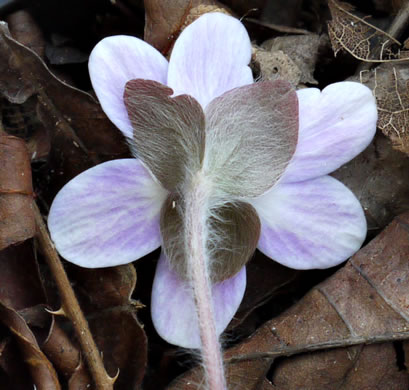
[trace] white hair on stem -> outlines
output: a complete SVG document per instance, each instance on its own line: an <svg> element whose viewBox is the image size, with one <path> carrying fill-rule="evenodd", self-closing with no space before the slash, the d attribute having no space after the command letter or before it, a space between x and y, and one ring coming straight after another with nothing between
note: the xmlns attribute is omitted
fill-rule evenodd
<svg viewBox="0 0 409 390"><path fill-rule="evenodd" d="M185 242L185 247L188 275L196 305L200 332L202 359L204 369L207 388L210 390L227 390L221 346L217 335L212 297L211 280L209 262L210 257L207 248L207 242L209 235L208 226L207 222L209 217L209 198L211 190L211 186L200 170L192 180L191 188L186 191L185 198L186 204L184 220Z"/></svg>

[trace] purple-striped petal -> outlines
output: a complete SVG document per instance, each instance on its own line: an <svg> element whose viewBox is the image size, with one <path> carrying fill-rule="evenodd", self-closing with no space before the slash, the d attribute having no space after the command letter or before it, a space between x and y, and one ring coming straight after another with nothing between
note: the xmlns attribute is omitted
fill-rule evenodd
<svg viewBox="0 0 409 390"><path fill-rule="evenodd" d="M89 71L92 84L96 94L104 111L112 122L121 130L126 137L132 138L133 130L124 103L123 99L125 84L132 79L144 79L153 80L166 85L168 64L167 60L154 48L145 42L135 37L120 35L106 38L99 42L92 51L89 60Z"/></svg>
<svg viewBox="0 0 409 390"><path fill-rule="evenodd" d="M81 266L91 268L109 267L132 262L159 247L161 242L159 224L159 216L161 207L167 194L165 190L153 180L148 172L137 159L121 159L107 162L96 166L82 173L65 185L55 198L50 211L48 222L50 233L58 251L66 260Z"/></svg>
<svg viewBox="0 0 409 390"><path fill-rule="evenodd" d="M340 82L329 85L322 92L314 88L305 89L297 91L299 102L299 114L300 122L298 143L296 151L282 179L286 182L292 182L301 181L328 174L341 166L353 158L365 149L371 141L376 131L377 111L374 97L368 88L359 83L351 82Z"/></svg>
<svg viewBox="0 0 409 390"><path fill-rule="evenodd" d="M204 108L213 99L234 88L252 83L253 79L251 70L248 66L251 58L251 43L246 30L240 21L230 16L220 13L207 13L185 28L175 43L171 56L169 66L168 80L167 84L173 89L176 95L187 94L193 96Z"/></svg>
<svg viewBox="0 0 409 390"><path fill-rule="evenodd" d="M167 341L172 344L187 348L199 348L201 344L197 316L194 301L189 287L186 282L182 281L176 273L168 268L168 260L162 251L157 267L153 286L151 308L153 322L156 329L160 336ZM244 266L240 272L231 278L224 281L213 286L213 302L215 310L216 330L219 335L224 331L236 312L242 300L244 294L246 283L246 272Z"/></svg>
<svg viewBox="0 0 409 390"><path fill-rule="evenodd" d="M347 259L359 249L366 237L366 221L361 205L352 192L337 180L329 176L324 176L319 178L297 183L280 183L269 192L251 202L259 214L262 227L258 247L261 251L274 260L288 267L298 269L328 268L336 265Z"/></svg>

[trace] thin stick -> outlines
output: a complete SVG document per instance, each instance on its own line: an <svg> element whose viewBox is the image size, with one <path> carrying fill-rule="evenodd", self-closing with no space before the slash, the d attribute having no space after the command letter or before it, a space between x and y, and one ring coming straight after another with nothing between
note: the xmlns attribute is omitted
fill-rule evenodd
<svg viewBox="0 0 409 390"><path fill-rule="evenodd" d="M216 330L211 290L211 282L206 248L207 236L206 218L208 198L206 185L201 179L199 174L194 182L191 190L186 196L186 210L185 221L187 264L198 314L198 318L202 348L202 358L205 371L205 376L209 390L227 390L224 372L222 353Z"/></svg>
<svg viewBox="0 0 409 390"><path fill-rule="evenodd" d="M54 314L63 314L72 322L86 361L97 390L113 390L113 386L116 378L111 378L107 373L104 367L101 356L94 341L87 322L83 314L59 257L49 235L48 231L41 214L35 202L33 202L33 206L37 227L37 239L44 253L44 256L53 275L62 301L62 307Z"/></svg>

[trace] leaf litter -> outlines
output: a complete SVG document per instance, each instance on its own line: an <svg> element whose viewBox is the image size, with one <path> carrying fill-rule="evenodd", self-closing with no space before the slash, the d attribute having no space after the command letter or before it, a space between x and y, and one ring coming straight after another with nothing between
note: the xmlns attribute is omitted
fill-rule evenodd
<svg viewBox="0 0 409 390"><path fill-rule="evenodd" d="M247 12L260 23L248 22L249 34L265 50L279 50L280 77L298 84L325 86L327 82L339 80L338 70L348 69L348 77L359 78L374 91L379 109L378 135L366 151L333 174L354 191L362 203L368 220L369 234L366 246L336 271L294 271L269 262L258 252L248 266L249 285L243 303L228 330L226 360L229 381L234 389L353 389L408 389L407 355L409 334L408 243L409 207L407 86L406 55L397 43L408 38L404 28L392 35L386 32L394 14L367 20L368 10L331 0L328 9L317 6L319 1L287 9L285 4L277 6L289 16L279 28L273 12L260 1L254 11L250 1L231 2L180 1L177 6L172 2L145 1L145 9L135 1L118 1L96 9L104 28L94 29L93 45L102 37L122 32L116 21L135 16L140 24L146 12L145 39L168 54L176 37L187 24L202 13L221 9L242 18ZM34 240L35 226L32 202L37 201L45 215L55 193L73 176L100 162L129 155L126 146L91 94L86 68L67 59L59 63L45 56L44 47L50 43L50 33L61 33L55 26L66 17L52 8L40 21L33 9L15 12L10 8L4 16L10 24L1 23L0 46L0 230L0 324L0 389L32 389L33 382L38 389L84 389L93 386L86 359L69 320L46 311L59 309L61 302L52 274L44 262L44 254ZM88 270L65 264L70 279L100 351L108 374L113 377L120 371L114 389L196 389L202 382L201 374L192 360L158 338L149 319L149 288L152 278L152 264L158 258L155 253L135 264L102 270ZM327 31L335 53L344 50L354 57L355 64L345 55L330 57L318 46L328 39L325 26L329 10L333 16ZM69 45L83 53L87 51L75 35L69 37L72 30L64 31ZM370 62L374 68L359 75L359 61ZM404 3L393 2L396 14L404 8ZM374 13L383 6L378 0L369 11ZM85 3L74 7L78 14L86 7ZM144 27L139 25L132 34L139 36ZM47 15L58 18L47 25ZM95 19L87 19L88 25L98 25ZM23 27L32 29L25 36Z"/></svg>

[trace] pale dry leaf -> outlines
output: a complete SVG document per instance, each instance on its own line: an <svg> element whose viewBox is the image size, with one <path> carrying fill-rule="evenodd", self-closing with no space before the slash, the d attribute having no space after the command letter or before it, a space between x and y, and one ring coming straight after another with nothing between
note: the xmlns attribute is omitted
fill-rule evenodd
<svg viewBox="0 0 409 390"><path fill-rule="evenodd" d="M259 76L261 80L269 80L271 81L279 79L284 79L294 86L296 86L300 83L301 75L301 71L291 58L282 51L280 50L266 50L253 45L253 58L260 74Z"/></svg>
<svg viewBox="0 0 409 390"><path fill-rule="evenodd" d="M271 52L275 52L279 50L285 53L295 64L301 72L299 83L319 84L314 77L314 73L318 59L319 53L321 51L329 45L328 36L325 34L321 35L309 33L311 34L302 34L281 36L267 40L261 46L265 49Z"/></svg>
<svg viewBox="0 0 409 390"><path fill-rule="evenodd" d="M409 51L400 50L392 51L394 45L400 47L400 42L390 35L372 24L366 21L367 17L361 18L353 14L354 7L348 3L342 2L335 0L329 0L328 4L331 13L332 19L328 24L328 32L335 56L343 49L359 60L367 62L391 62L407 61L409 56Z"/></svg>
<svg viewBox="0 0 409 390"><path fill-rule="evenodd" d="M382 131L386 135L391 139L396 148L406 153L409 153L409 131L408 127L409 121L409 71L407 66L398 65L375 69L375 85L373 91L376 98L379 113L378 126Z"/></svg>
<svg viewBox="0 0 409 390"><path fill-rule="evenodd" d="M396 64L386 63L380 65L372 73L362 73L361 78L362 82L373 90L376 99L379 117L377 126L392 142L395 148L407 154L409 154L409 72L407 65L403 64Z"/></svg>

